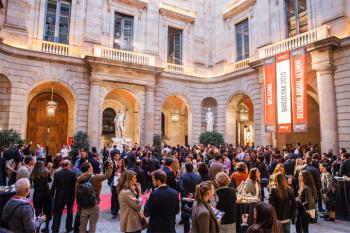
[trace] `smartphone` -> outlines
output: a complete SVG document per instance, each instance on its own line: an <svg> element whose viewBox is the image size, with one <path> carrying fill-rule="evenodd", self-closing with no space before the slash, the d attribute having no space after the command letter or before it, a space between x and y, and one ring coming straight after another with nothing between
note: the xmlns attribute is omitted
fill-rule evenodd
<svg viewBox="0 0 350 233"><path fill-rule="evenodd" d="M214 213L218 221L222 221L221 220L223 217L225 213L224 211L221 211L217 209L213 208Z"/></svg>

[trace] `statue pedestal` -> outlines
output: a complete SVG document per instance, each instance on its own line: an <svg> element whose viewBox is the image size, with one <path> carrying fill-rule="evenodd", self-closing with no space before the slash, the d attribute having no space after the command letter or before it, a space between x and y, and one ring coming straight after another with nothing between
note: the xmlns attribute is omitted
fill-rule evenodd
<svg viewBox="0 0 350 233"><path fill-rule="evenodd" d="M127 145L127 146L131 147L131 139L129 138L118 138L114 137L113 139L112 137L113 145L116 145L118 150L122 150L123 149L123 145Z"/></svg>

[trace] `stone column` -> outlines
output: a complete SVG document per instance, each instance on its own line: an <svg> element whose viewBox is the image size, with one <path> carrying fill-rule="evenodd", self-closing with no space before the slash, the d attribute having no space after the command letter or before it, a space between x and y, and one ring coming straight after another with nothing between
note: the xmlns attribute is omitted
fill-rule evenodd
<svg viewBox="0 0 350 233"><path fill-rule="evenodd" d="M155 88L146 86L145 91L146 91L145 96L145 105L144 132L144 145L151 145L153 144L154 128L155 130L154 123L154 89Z"/></svg>
<svg viewBox="0 0 350 233"><path fill-rule="evenodd" d="M332 50L328 49L324 49L322 50L318 50L311 52L312 60L312 68L316 70L317 80L317 85L319 100L320 120L321 142L321 146L322 152L326 152L330 148L332 148L334 152L338 153L338 137L337 118L336 99L335 95L334 76L334 68L332 62Z"/></svg>
<svg viewBox="0 0 350 233"><path fill-rule="evenodd" d="M100 136L99 127L101 124L99 114L100 116L100 102L99 91L100 85L98 80L92 79L90 81L90 92L89 99L88 120L88 134L90 147L94 146L98 149L100 146L100 140L99 142Z"/></svg>

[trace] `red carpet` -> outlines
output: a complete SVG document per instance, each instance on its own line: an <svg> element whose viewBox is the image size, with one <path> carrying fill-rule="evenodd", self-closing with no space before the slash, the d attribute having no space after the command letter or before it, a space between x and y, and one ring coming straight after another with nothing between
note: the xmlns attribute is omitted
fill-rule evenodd
<svg viewBox="0 0 350 233"><path fill-rule="evenodd" d="M100 194L100 211L103 211L110 210L111 202L111 194ZM77 205L75 201L73 208L73 213L76 213L77 211ZM64 213L68 212L66 210L66 209L64 209Z"/></svg>
<svg viewBox="0 0 350 233"><path fill-rule="evenodd" d="M111 194L100 194L100 211L103 211L110 210L111 204ZM145 192L142 196L142 205L145 205L146 201L146 194ZM77 211L77 205L75 201L73 208L73 213L76 213ZM68 212L66 210L66 209L64 209L64 213ZM180 195L179 193L179 200L181 200Z"/></svg>

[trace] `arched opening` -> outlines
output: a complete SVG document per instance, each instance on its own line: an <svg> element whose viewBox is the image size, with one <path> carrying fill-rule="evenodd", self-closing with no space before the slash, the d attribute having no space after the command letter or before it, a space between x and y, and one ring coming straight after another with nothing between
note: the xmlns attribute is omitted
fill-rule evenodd
<svg viewBox="0 0 350 233"><path fill-rule="evenodd" d="M164 115L164 133L163 137L166 143L170 145L187 145L189 142L188 134L189 136L189 128L188 124L189 120L189 114L188 107L185 102L183 98L178 96L173 95L167 97L162 107L162 112Z"/></svg>
<svg viewBox="0 0 350 233"><path fill-rule="evenodd" d="M226 141L233 144L240 145L247 145L247 144L251 145L254 141L254 112L253 103L250 97L244 94L240 93L241 94L236 94L230 98L227 105L226 112Z"/></svg>
<svg viewBox="0 0 350 233"><path fill-rule="evenodd" d="M48 154L52 155L60 151L60 147L66 144L67 140L68 122L68 107L64 99L60 95L54 94L53 99L57 104L55 115L56 116L50 117L47 114L47 104L51 97L51 93L41 93L34 98L30 103L28 109L27 141L33 141L33 145L39 144L44 147Z"/></svg>
<svg viewBox="0 0 350 233"><path fill-rule="evenodd" d="M67 144L68 138L73 136L75 132L75 96L68 87L61 83L57 82L46 82L37 86L31 90L28 96L27 128L26 139L33 142L34 145L39 144L45 148L48 154L55 154L60 151L61 146ZM53 91L53 100L58 104L54 116L48 116L47 109L48 103L51 99Z"/></svg>
<svg viewBox="0 0 350 233"><path fill-rule="evenodd" d="M218 121L217 106L217 100L211 97L206 97L208 98L203 99L201 103L201 131L203 132L207 131L207 128L206 115L210 108L211 113L212 112L213 112L214 118L214 122L213 131L217 131L214 129L216 129Z"/></svg>
<svg viewBox="0 0 350 233"><path fill-rule="evenodd" d="M321 138L320 135L320 122L319 109L319 105L315 99L309 95L312 93L308 93L307 102L308 100L308 132L302 132L286 134L281 134L277 133L276 135L277 145L279 148L283 148L286 144L290 144L295 145L298 143L311 143L312 145L316 144L320 145Z"/></svg>
<svg viewBox="0 0 350 233"><path fill-rule="evenodd" d="M9 116L10 109L11 89L11 84L8 78L0 74L0 130L3 129L8 129L9 125Z"/></svg>
<svg viewBox="0 0 350 233"><path fill-rule="evenodd" d="M116 116L116 113L114 109L112 108L107 108L103 111L102 124L102 134L105 135L110 135L114 136L115 134L115 125L114 120Z"/></svg>
<svg viewBox="0 0 350 233"><path fill-rule="evenodd" d="M115 126L114 119L117 113L121 112L125 113L125 119L124 124L123 137L132 144L135 143L140 143L140 105L138 100L136 96L131 92L127 90L123 89L118 89L112 91L107 94L102 105L103 114L102 119L103 122L101 142L103 146L103 144L108 144L112 143L112 138L117 137L115 130ZM106 132L105 123L108 125L108 129Z"/></svg>

